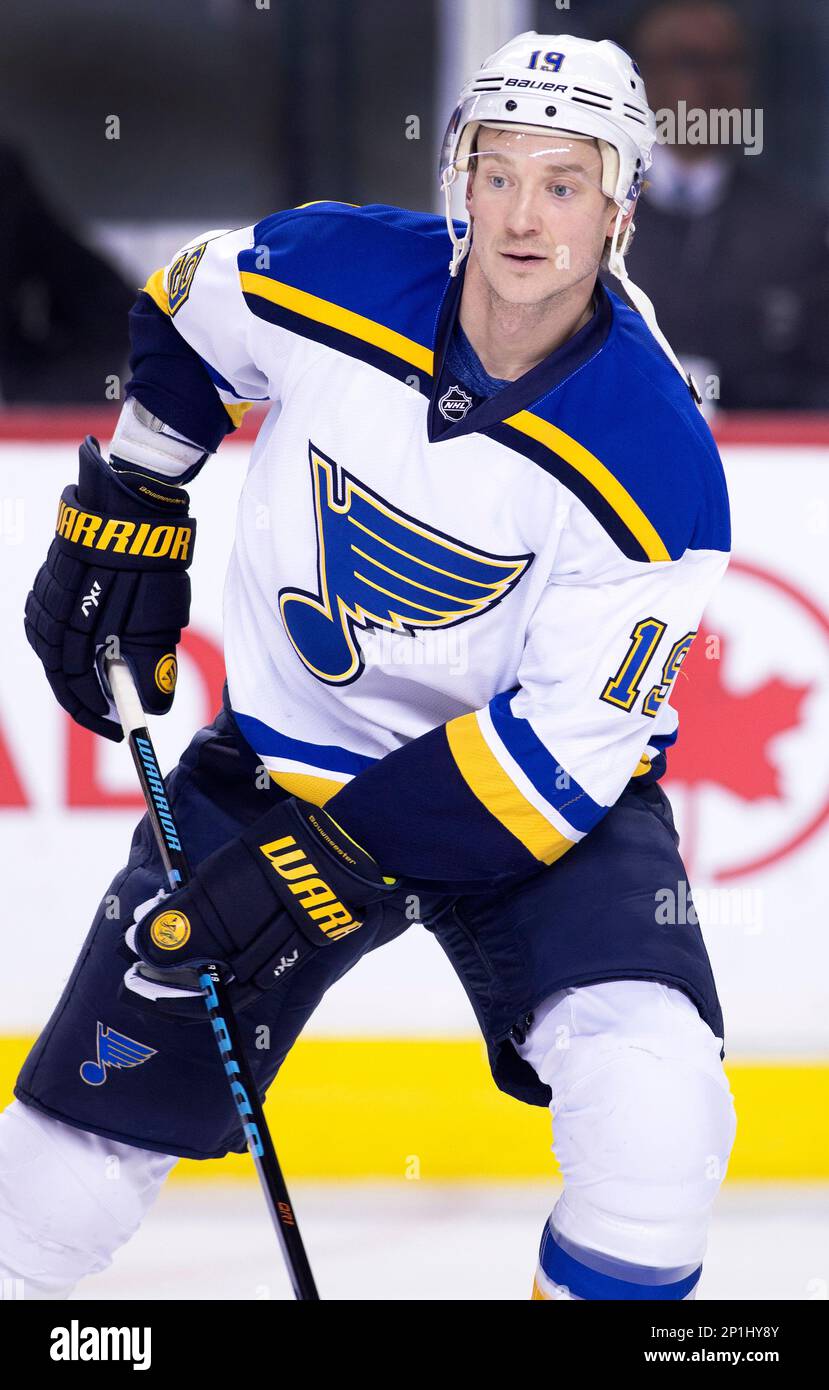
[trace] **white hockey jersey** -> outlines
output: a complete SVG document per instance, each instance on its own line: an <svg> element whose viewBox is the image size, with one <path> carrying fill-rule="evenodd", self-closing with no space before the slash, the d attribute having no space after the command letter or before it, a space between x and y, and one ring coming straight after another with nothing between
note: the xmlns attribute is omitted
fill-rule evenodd
<svg viewBox="0 0 829 1390"><path fill-rule="evenodd" d="M172 349L165 364L166 410L137 347L131 393L189 438L214 448L185 384L196 354L217 408L236 424L246 401L273 402L252 449L226 588L224 634L230 703L242 732L281 787L326 807L376 857L383 870L446 884L484 885L558 858L591 831L633 777L659 777L678 728L670 694L709 595L727 567L730 539L727 491L716 447L684 384L637 314L597 284L592 321L543 363L487 400L478 397L444 365L464 282L447 274L451 247L441 218L388 207L322 203L282 212L243 230L207 234L149 280L145 316L182 342L181 386Z"/></svg>

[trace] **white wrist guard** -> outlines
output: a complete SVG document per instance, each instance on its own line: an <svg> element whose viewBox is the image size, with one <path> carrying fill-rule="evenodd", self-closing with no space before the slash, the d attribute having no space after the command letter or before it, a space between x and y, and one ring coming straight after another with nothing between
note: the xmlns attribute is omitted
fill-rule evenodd
<svg viewBox="0 0 829 1390"><path fill-rule="evenodd" d="M109 448L109 458L115 457L173 480L203 463L208 454L200 446L178 435L162 421L153 415L134 398L130 396L123 406Z"/></svg>

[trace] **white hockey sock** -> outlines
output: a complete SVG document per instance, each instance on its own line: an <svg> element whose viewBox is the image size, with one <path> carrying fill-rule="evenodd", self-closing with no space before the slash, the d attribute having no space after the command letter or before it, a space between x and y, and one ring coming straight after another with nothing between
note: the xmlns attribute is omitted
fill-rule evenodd
<svg viewBox="0 0 829 1390"><path fill-rule="evenodd" d="M0 1288L3 1298L66 1299L79 1279L107 1268L116 1250L134 1234L177 1158L112 1141L63 1123L15 1100L0 1115Z"/></svg>

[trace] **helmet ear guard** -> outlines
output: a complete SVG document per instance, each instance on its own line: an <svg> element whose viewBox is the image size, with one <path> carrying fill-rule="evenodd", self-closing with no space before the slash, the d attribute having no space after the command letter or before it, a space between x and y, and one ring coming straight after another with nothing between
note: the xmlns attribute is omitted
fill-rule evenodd
<svg viewBox="0 0 829 1390"><path fill-rule="evenodd" d="M656 125L637 64L624 50L610 40L595 42L567 35L551 36L529 31L518 36L492 55L465 85L446 128L440 157L440 181L444 194L447 227L453 249L449 271L455 277L472 243L471 219L459 238L452 218L451 191L459 173L468 173L476 135L482 127L521 133L596 140L602 159L602 190L618 207L607 267L618 280L667 356L683 377L698 405L702 399L691 377L685 372L659 327L649 297L630 280L623 261L633 230L632 221L622 233L621 222L637 203L656 137Z"/></svg>

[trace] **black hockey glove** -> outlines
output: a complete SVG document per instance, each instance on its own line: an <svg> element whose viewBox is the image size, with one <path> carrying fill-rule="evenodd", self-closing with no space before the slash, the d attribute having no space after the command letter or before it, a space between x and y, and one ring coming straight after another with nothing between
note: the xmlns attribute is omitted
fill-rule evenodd
<svg viewBox="0 0 829 1390"><path fill-rule="evenodd" d="M189 1017L203 1017L203 1002L192 997L201 965L214 961L225 967L233 1004L242 1009L321 949L342 940L364 924L365 909L396 892L397 880L383 878L374 859L349 838L323 809L291 797L272 808L243 833L201 862L188 885L156 902L126 933L126 944L142 961L125 975L125 984L134 994L153 1002L153 1007Z"/></svg>
<svg viewBox="0 0 829 1390"><path fill-rule="evenodd" d="M79 482L64 489L59 507L56 534L25 605L26 636L43 664L56 700L80 724L117 742L124 733L98 678L97 657L102 647L108 655L124 657L130 667L145 711L165 714L173 703L176 675L175 648L189 619L190 581L186 572L192 559L196 524L188 515L188 492L115 459L110 466L101 456L97 441L89 435L81 446Z"/></svg>

